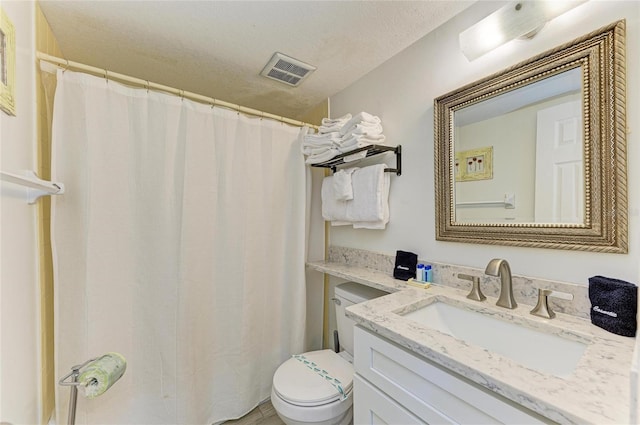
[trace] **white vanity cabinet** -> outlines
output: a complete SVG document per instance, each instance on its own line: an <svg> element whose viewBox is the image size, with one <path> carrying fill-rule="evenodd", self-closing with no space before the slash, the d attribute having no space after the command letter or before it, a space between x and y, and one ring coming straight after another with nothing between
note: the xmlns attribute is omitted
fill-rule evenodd
<svg viewBox="0 0 640 425"><path fill-rule="evenodd" d="M543 417L520 406L453 373L365 329L359 326L355 328L354 366L356 373L354 380L354 424L463 424L529 424L552 423Z"/></svg>

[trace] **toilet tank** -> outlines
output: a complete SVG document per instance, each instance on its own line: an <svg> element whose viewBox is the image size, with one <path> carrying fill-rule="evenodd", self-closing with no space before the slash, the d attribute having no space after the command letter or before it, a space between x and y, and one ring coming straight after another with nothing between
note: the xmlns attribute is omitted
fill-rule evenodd
<svg viewBox="0 0 640 425"><path fill-rule="evenodd" d="M342 350L346 351L353 356L353 329L356 324L356 322L346 317L345 309L350 306L356 304L389 294L383 291L353 282L346 282L335 287L335 295L336 319L340 345Z"/></svg>

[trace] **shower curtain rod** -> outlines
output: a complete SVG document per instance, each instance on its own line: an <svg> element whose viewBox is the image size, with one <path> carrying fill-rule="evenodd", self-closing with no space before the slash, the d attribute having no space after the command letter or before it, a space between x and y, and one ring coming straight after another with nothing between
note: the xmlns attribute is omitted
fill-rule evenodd
<svg viewBox="0 0 640 425"><path fill-rule="evenodd" d="M64 69L73 69L83 71L109 79L137 85L149 89L153 89L165 92L202 103L209 104L213 106L219 106L234 110L244 114L254 116L271 119L296 126L306 126L317 130L319 126L288 118L250 108L209 97L163 85L138 78L79 63L49 55L38 51L37 54L37 59L52 63Z"/></svg>

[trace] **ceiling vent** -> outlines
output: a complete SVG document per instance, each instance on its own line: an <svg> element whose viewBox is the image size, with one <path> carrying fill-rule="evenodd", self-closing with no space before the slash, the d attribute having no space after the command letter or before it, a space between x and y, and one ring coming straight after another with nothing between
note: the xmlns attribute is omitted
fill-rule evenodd
<svg viewBox="0 0 640 425"><path fill-rule="evenodd" d="M291 86L297 86L313 72L317 69L316 67L282 54L276 52L261 72L261 75L281 82Z"/></svg>

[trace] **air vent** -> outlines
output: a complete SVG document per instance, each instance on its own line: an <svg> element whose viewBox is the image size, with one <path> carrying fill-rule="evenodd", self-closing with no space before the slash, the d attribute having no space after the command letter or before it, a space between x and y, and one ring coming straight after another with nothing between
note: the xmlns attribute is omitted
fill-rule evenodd
<svg viewBox="0 0 640 425"><path fill-rule="evenodd" d="M297 86L313 72L317 68L313 66L298 60L276 52L264 68L260 74L266 77L270 78L291 86Z"/></svg>

